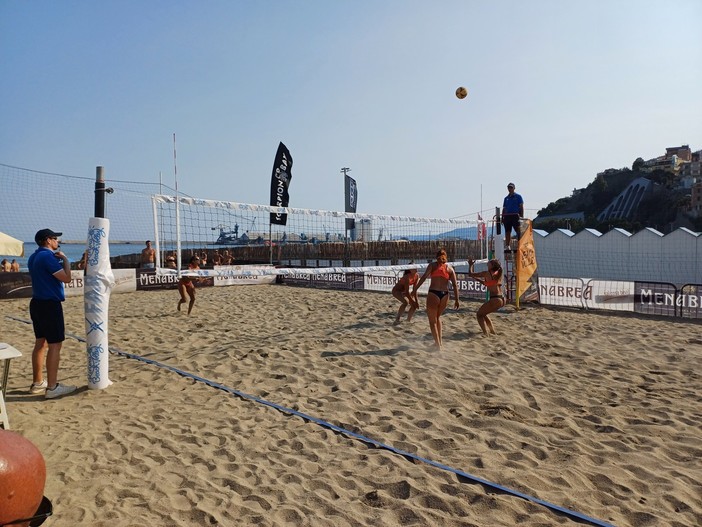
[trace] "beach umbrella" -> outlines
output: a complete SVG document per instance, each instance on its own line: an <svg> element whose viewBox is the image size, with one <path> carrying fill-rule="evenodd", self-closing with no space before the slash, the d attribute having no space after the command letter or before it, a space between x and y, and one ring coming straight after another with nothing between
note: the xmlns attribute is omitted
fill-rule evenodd
<svg viewBox="0 0 702 527"><path fill-rule="evenodd" d="M0 233L0 255L9 256L17 256L24 257L24 249L23 242L1 232Z"/></svg>

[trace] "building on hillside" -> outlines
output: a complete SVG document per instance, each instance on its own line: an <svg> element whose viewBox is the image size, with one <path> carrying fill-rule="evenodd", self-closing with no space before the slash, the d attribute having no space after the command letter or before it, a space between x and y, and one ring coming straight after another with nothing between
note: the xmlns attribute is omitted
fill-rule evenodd
<svg viewBox="0 0 702 527"><path fill-rule="evenodd" d="M645 161L643 165L640 169L643 172L652 172L656 170L662 170L676 174L683 163L683 161L675 155L671 156L672 157L661 156Z"/></svg>
<svg viewBox="0 0 702 527"><path fill-rule="evenodd" d="M702 182L696 182L692 187L691 199L690 206L689 214L694 218L698 218L702 217Z"/></svg>
<svg viewBox="0 0 702 527"><path fill-rule="evenodd" d="M692 152L689 145L683 145L678 147L670 147L666 148L665 158L671 158L675 156L683 162L691 162Z"/></svg>
<svg viewBox="0 0 702 527"><path fill-rule="evenodd" d="M632 181L618 196L613 199L597 217L598 221L605 221L617 218L626 219L630 218L637 209L644 195L653 190L654 183L646 178L640 177Z"/></svg>
<svg viewBox="0 0 702 527"><path fill-rule="evenodd" d="M663 170L677 174L682 165L692 160L692 152L688 144L676 147L668 147L664 155L645 161L640 170L644 172L651 172L657 170Z"/></svg>
<svg viewBox="0 0 702 527"><path fill-rule="evenodd" d="M697 151L692 154L690 161L682 164L678 174L680 188L691 189L695 183L702 182L702 163L700 160L701 151Z"/></svg>

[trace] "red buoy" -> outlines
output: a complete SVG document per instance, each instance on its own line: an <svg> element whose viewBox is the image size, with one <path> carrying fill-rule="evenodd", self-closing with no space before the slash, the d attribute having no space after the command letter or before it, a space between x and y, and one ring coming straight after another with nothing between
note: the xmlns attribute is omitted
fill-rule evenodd
<svg viewBox="0 0 702 527"><path fill-rule="evenodd" d="M34 444L20 434L10 431L0 429L0 525L19 519L31 518L38 509L43 497L44 488L46 480L46 466L42 454ZM17 525L27 525L27 523Z"/></svg>

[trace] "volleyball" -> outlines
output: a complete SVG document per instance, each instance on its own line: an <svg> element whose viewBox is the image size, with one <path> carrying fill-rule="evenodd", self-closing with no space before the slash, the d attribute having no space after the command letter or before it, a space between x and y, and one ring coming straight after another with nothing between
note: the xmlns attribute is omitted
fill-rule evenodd
<svg viewBox="0 0 702 527"><path fill-rule="evenodd" d="M462 99L463 99L467 96L468 92L466 88L461 86L457 88L455 93L457 98Z"/></svg>

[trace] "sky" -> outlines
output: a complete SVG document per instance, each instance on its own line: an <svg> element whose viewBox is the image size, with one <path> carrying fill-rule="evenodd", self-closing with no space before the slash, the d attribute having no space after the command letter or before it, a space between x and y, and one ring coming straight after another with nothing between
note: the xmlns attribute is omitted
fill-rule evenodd
<svg viewBox="0 0 702 527"><path fill-rule="evenodd" d="M201 198L261 204L269 204L271 171L278 143L283 141L293 155L290 207L343 211L343 166L358 185L358 212L433 217L485 216L501 204L511 181L525 200L526 217L536 218L538 210L588 184L606 168L630 167L637 157L648 159L664 154L666 147L689 144L693 151L702 149L702 4L699 0L592 0L588 2L501 0L308 0L188 1L0 0L0 163L45 172L94 177L96 166L104 166L107 179L175 183L176 173L180 191ZM454 94L459 85L468 88L468 98L459 101ZM0 205L11 197L0 190Z"/></svg>

